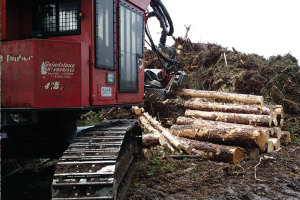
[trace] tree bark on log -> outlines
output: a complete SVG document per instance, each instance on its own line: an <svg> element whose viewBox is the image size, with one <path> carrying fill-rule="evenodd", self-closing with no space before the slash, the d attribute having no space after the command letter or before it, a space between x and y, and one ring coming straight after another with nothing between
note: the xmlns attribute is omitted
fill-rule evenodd
<svg viewBox="0 0 300 200"><path fill-rule="evenodd" d="M215 144L204 142L188 139L182 139L185 140L188 145L194 148L200 153L202 158L216 161L225 162L236 164L240 163L244 158L245 157L244 153L244 149L237 147L227 146Z"/></svg>
<svg viewBox="0 0 300 200"><path fill-rule="evenodd" d="M161 126L161 125L158 121L154 119L147 113L143 113L142 116L144 116L151 124L151 125L164 135L164 136L175 148L179 150L182 149L182 145L168 130Z"/></svg>
<svg viewBox="0 0 300 200"><path fill-rule="evenodd" d="M142 140L143 146L148 147L154 145L159 144L159 138L161 134L160 132L151 126L151 125L144 116L140 116L139 119L140 122L143 128L146 130L147 134L143 134L142 136Z"/></svg>
<svg viewBox="0 0 300 200"><path fill-rule="evenodd" d="M231 102L240 102L248 104L256 104L263 105L263 98L262 96L250 95L242 94L230 93L213 91L197 90L187 89L183 89L179 91L176 91L175 94L182 96L188 96L202 98L207 98L214 99Z"/></svg>
<svg viewBox="0 0 300 200"><path fill-rule="evenodd" d="M162 147L166 150L171 153L174 153L175 151L175 150L169 143L165 137L161 134L159 138L159 142Z"/></svg>
<svg viewBox="0 0 300 200"><path fill-rule="evenodd" d="M146 134L143 134L142 137L142 143L144 147L149 147L154 145L158 145L159 143L159 138L161 134L155 134L150 133Z"/></svg>
<svg viewBox="0 0 300 200"><path fill-rule="evenodd" d="M155 134L159 134L160 135L161 133L151 125L149 121L143 116L140 116L139 119L140 123L141 123L143 128L144 128L147 133Z"/></svg>
<svg viewBox="0 0 300 200"><path fill-rule="evenodd" d="M271 127L272 125L272 120L273 122L272 116L268 115L264 115L244 114L229 113L215 112L200 111L192 110L186 110L185 115L185 116L190 117L200 118L208 120L212 120L225 122L232 123L244 124L258 126L267 126Z"/></svg>
<svg viewBox="0 0 300 200"><path fill-rule="evenodd" d="M176 121L176 124L181 125L189 125L202 126L207 127L207 126L226 127L233 127L257 130L260 130L264 132L266 136L266 139L267 141L270 136L274 136L275 134L275 128L267 127L260 127L249 125L239 124L222 122L218 121L205 120L197 118L178 117Z"/></svg>
<svg viewBox="0 0 300 200"><path fill-rule="evenodd" d="M222 112L235 113L252 114L265 115L269 115L274 111L268 107L261 106L255 105L251 105L231 104L220 103L210 102L205 102L197 101L193 100L195 101L187 101L184 103L184 107L188 109L206 111L215 111Z"/></svg>
<svg viewBox="0 0 300 200"><path fill-rule="evenodd" d="M266 142L266 136L261 130L245 129L233 127L218 127L214 126L206 127L195 126L185 125L174 125L171 127L171 131L174 135L188 138L195 139L208 142L223 143L239 145L249 147L258 147L262 150L265 146Z"/></svg>
<svg viewBox="0 0 300 200"><path fill-rule="evenodd" d="M181 137L176 138L178 139L183 146L182 147L185 152L189 154L192 154L193 150L192 146L191 148L184 140L183 141Z"/></svg>
<svg viewBox="0 0 300 200"><path fill-rule="evenodd" d="M280 121L281 118L284 118L283 106L281 105L267 105L269 106L265 106L268 107L270 109L272 109L277 115Z"/></svg>

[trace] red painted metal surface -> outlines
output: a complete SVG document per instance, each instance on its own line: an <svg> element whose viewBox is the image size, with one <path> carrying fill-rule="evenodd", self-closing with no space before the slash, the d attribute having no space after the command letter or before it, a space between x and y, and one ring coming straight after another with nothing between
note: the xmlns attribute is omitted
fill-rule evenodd
<svg viewBox="0 0 300 200"><path fill-rule="evenodd" d="M1 32L6 33L7 39L12 41L2 42L1 53L4 57L8 55L19 56L33 56L31 60L24 62L2 62L2 107L11 107L54 108L77 107L139 103L143 102L144 92L144 67L139 68L139 93L118 93L118 61L116 64L116 70L112 71L95 68L95 33L94 0L81 0L81 10L84 14L81 18L81 34L77 35L50 37L44 40L22 40L30 35L32 28L32 10L29 5L31 5L31 0L24 1L18 0L10 0L6 16L11 16L4 20L9 26L1 27ZM60 63L60 62L72 65L75 64L74 73L70 78L61 78L61 73L54 77L42 74L42 66L46 67ZM124 2L136 5L135 7L142 11L148 7L150 0L128 0ZM101 92L102 87L112 88L112 97L102 97ZM115 84L108 84L106 79L107 73L115 73ZM12 9L16 4L19 12L18 17L12 16L15 12ZM116 50L118 58L118 24L116 24L117 36ZM6 0L1 0L2 4ZM118 6L118 0L115 5ZM27 15L30 17L23 17Z"/></svg>
<svg viewBox="0 0 300 200"><path fill-rule="evenodd" d="M6 8L5 11L4 29L3 31L6 40L18 40L28 38L30 34L31 31L32 33L32 1L30 0L23 1L19 0L8 0L10 1L6 1L6 3L5 7L1 8L2 9Z"/></svg>
<svg viewBox="0 0 300 200"><path fill-rule="evenodd" d="M151 0L127 0L137 6L145 11L145 9L146 11L149 5Z"/></svg>
<svg viewBox="0 0 300 200"><path fill-rule="evenodd" d="M1 0L1 40L4 40L6 37L6 0Z"/></svg>
<svg viewBox="0 0 300 200"><path fill-rule="evenodd" d="M22 40L20 41L8 41L2 43L1 53L4 58L1 66L2 78L2 107L10 108L17 107L47 108L78 107L89 106L89 82L88 47L86 44L78 42L55 41L49 40Z"/></svg>

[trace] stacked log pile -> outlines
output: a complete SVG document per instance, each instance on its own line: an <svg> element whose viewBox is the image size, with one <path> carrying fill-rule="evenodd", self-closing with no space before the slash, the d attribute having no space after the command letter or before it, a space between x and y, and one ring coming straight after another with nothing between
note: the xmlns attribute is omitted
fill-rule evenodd
<svg viewBox="0 0 300 200"><path fill-rule="evenodd" d="M251 156L256 154L265 152L270 153L280 149L280 143L288 144L290 141L290 133L281 131L284 121L283 107L279 105L272 106L268 105L263 105L263 97L261 96L239 94L220 92L185 89L177 92L177 95L195 98L184 102L185 112L185 116L178 117L176 123L169 130L161 126L159 122L154 119L147 113L140 112L139 119L146 132L143 136L143 144L146 148L150 146L160 144L171 153L180 152L184 152L188 154L197 154L204 158L212 160L227 162L236 164L245 158L245 152L249 152Z"/></svg>

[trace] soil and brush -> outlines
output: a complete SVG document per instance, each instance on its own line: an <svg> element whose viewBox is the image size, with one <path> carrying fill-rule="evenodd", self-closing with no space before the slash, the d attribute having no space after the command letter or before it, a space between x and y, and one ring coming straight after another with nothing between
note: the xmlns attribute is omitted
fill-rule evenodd
<svg viewBox="0 0 300 200"><path fill-rule="evenodd" d="M179 50L178 60L182 63L182 70L186 71L190 78L191 88L203 90L211 90L260 95L264 96L265 104L278 104L284 106L285 120L283 130L292 132L292 144L284 146L277 152L262 155L256 158L247 158L238 165L210 161L199 159L174 159L164 150L160 147L153 148L154 156L149 159L140 158L136 163L135 173L126 197L127 200L154 199L166 199L171 200L184 199L226 199L231 200L246 199L286 199L293 200L300 199L300 144L299 140L300 132L300 68L295 58L289 54L282 56L273 56L268 59L255 54L246 54L234 49L230 50L219 45L211 44L192 43L189 39L176 38L174 46ZM5 181L5 185L2 189L11 188L2 194L3 199L50 199L51 185L55 164L48 166L24 170ZM169 128L175 121L177 117L184 114L184 108L174 104L164 104L160 102L149 102L145 101L145 110L162 122L164 126ZM94 125L99 123L99 119L112 110L108 108L98 112L90 112L83 115L79 121L79 125ZM158 60L152 51L146 51L146 68L161 68ZM135 118L128 109L119 108L106 118ZM185 100L178 97L174 97L179 103Z"/></svg>
<svg viewBox="0 0 300 200"><path fill-rule="evenodd" d="M300 145L299 141L300 131L300 69L297 59L289 54L282 56L273 56L268 59L255 54L245 54L234 49L230 50L219 45L209 44L193 43L188 39L176 38L174 46L179 50L178 61L182 63L182 70L188 74L191 82L190 88L202 90L209 90L258 95L264 96L265 104L283 105L285 116L284 130L291 132L293 143L283 147L277 152L262 155L256 158L247 158L238 165L195 159L189 159L177 160L172 158L160 147L153 148L154 156L149 159L141 159L137 166L136 174L127 195L127 199L133 200L138 199L166 199L170 200L181 199L244 199L300 199ZM161 102L145 102L145 110L162 122L165 127L169 127L174 124L178 116L184 115L184 108L179 106L185 99L176 98L177 104L165 104ZM154 52L148 50L146 54L146 68L162 68Z"/></svg>
<svg viewBox="0 0 300 200"><path fill-rule="evenodd" d="M189 39L176 38L174 45L179 54L177 58L182 65L181 70L185 71L189 76L190 80L190 88L202 90L207 90L259 95L264 96L265 104L283 105L285 116L285 125L284 130L289 131L293 134L299 136L300 132L300 67L297 59L290 54L273 56L268 59L255 54L246 54L238 51L234 48L230 50L219 45L215 44L192 43ZM146 53L146 68L161 68L160 63L153 51L148 50ZM157 117L157 111L160 111L160 114L165 113L162 106L156 104L152 109L148 111ZM166 113L171 114L167 108ZM159 107L156 111L155 106ZM174 114L177 115L176 111Z"/></svg>

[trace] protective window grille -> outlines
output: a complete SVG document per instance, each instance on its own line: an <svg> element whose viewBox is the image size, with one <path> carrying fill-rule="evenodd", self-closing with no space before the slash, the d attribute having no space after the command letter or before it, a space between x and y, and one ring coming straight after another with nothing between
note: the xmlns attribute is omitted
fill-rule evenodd
<svg viewBox="0 0 300 200"><path fill-rule="evenodd" d="M80 19L79 15L80 9L80 0L54 0L50 1L40 1L42 2L38 7L38 14L37 19L39 20L37 29L47 35L55 35L76 34L80 34Z"/></svg>
<svg viewBox="0 0 300 200"><path fill-rule="evenodd" d="M56 4L46 4L48 5L43 5L39 10L39 20L41 20L41 27L43 32L56 32Z"/></svg>

